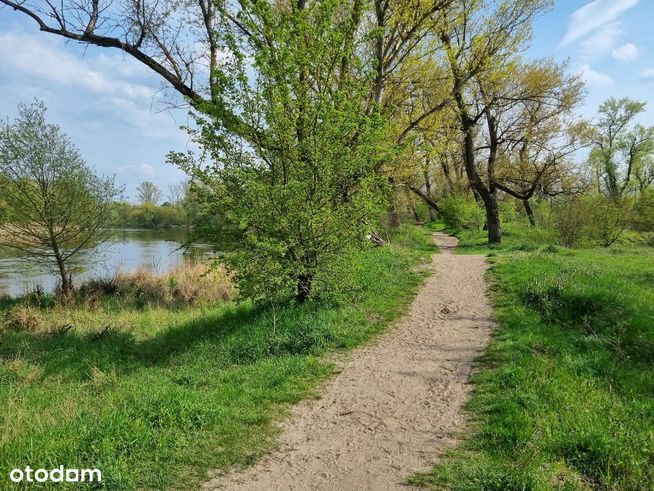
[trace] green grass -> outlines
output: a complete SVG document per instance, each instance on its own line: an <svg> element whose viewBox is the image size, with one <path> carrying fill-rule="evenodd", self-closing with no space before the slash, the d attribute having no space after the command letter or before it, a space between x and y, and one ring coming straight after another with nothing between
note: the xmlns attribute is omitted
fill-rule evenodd
<svg viewBox="0 0 654 491"><path fill-rule="evenodd" d="M368 251L355 258L349 303L340 305L314 304L277 309L274 322L270 311L246 303L204 308L166 309L157 306L141 310L115 309L110 312L54 309L43 313L57 324L73 320L75 328L60 336L4 329L0 339L0 489L11 489L8 473L14 467L52 468L62 465L68 468L99 468L103 474L102 489L195 489L209 469L225 470L234 465L248 465L274 446L275 422L286 414L287 406L312 395L318 383L334 371L322 356L329 350L347 348L363 343L405 311L426 274L417 268L435 250L427 231L408 226L393 238L394 245ZM109 321L114 328L101 338L93 337ZM23 488L49 488L35 483Z"/></svg>
<svg viewBox="0 0 654 491"><path fill-rule="evenodd" d="M492 253L492 269L489 273L498 326L488 351L480 361L480 370L474 378L475 391L467 407L472 421L471 432L457 448L449 452L433 472L415 477L412 482L435 489L478 490L540 490L561 489L654 490L654 250L627 240L609 249L571 250L550 246L522 226L509 227L504 245L490 251L482 245L482 233L463 232L458 234L464 251Z"/></svg>

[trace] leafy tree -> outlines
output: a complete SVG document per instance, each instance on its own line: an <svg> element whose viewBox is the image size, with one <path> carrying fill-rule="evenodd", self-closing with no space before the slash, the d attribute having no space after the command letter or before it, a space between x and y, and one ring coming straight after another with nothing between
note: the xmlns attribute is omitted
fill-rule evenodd
<svg viewBox="0 0 654 491"><path fill-rule="evenodd" d="M485 107L485 128L482 133L484 142L479 149L488 152L488 166L494 168L494 186L499 190L521 201L532 225L536 225L532 208L529 201L534 195L549 196L562 193L566 190L563 182L570 176L572 169L568 164L571 157L584 145L588 132L587 123L580 121L574 111L582 101L583 84L577 75L568 75L566 64L557 64L549 60L538 60L527 64L519 62L505 72L506 77L499 81L478 80L478 84Z"/></svg>
<svg viewBox="0 0 654 491"><path fill-rule="evenodd" d="M497 173L497 161L499 154L499 136L491 103L497 98L489 89L500 90L509 80L518 58L517 53L526 46L530 38L533 19L547 9L552 3L546 0L505 0L489 3L473 0L462 0L456 4L457 8L451 10L448 17L439 25L436 34L443 44L446 65L451 73L449 83L453 105L463 138L463 157L464 167L472 190L484 206L486 212L489 244L499 243L502 237L498 200ZM480 129L481 120L487 121L488 139L483 159L479 158L476 142Z"/></svg>
<svg viewBox="0 0 654 491"><path fill-rule="evenodd" d="M149 181L143 181L137 188L137 193L139 201L143 204L157 205L162 198L162 192L156 185Z"/></svg>
<svg viewBox="0 0 654 491"><path fill-rule="evenodd" d="M375 111L368 111L366 105L371 100L370 69L362 58L368 39L354 36L362 21L362 4L343 1L316 3L310 8L303 3L250 6L241 29L246 35L231 47L238 60L248 51L256 54L251 66L235 64L232 85L234 96L247 109L248 127L254 126L265 139L252 145L247 138L224 127L218 118L198 119L199 131L194 134L200 146L207 150L203 159L189 159L187 155L172 154L171 159L194 177L193 191L200 197L204 219L195 232L227 254L224 258L237 274L241 292L252 297L268 299L294 295L300 303L306 300L318 273L329 269L337 258L366 244L366 237L383 207L386 179L379 170L392 151L386 120Z"/></svg>
<svg viewBox="0 0 654 491"><path fill-rule="evenodd" d="M598 192L604 192L610 197L616 199L630 193L646 191L654 182L654 127L647 127L634 123L635 118L645 110L646 103L624 98L618 99L610 98L600 106L598 119L592 139L594 147L590 156L590 162L595 171Z"/></svg>
<svg viewBox="0 0 654 491"><path fill-rule="evenodd" d="M83 161L77 149L56 125L47 123L45 119L46 108L43 103L38 102L31 105L19 105L17 119L12 123L4 123L0 129L0 179L4 182L3 197L8 207L7 221L0 231L0 246L19 252L29 261L33 261L56 271L60 275L62 293L67 297L73 290L71 275L73 260L108 238L106 232L110 217L110 206L122 191L115 186L113 179L99 177Z"/></svg>

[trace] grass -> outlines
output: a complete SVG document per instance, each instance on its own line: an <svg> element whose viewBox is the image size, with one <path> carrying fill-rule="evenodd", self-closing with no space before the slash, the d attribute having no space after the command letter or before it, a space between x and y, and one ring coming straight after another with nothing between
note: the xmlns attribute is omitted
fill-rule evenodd
<svg viewBox="0 0 654 491"><path fill-rule="evenodd" d="M435 250L426 231L407 226L394 238L392 246L368 251L355 258L349 304L313 304L277 309L274 322L270 311L247 303L228 303L216 306L168 308L155 305L138 308L99 307L95 312L81 306L74 309L47 308L41 313L49 324L71 323L76 326L64 334L49 334L51 328L32 331L4 328L0 336L0 489L12 488L7 475L13 467L52 468L62 465L68 468L99 468L103 474L102 489L195 489L208 470L248 465L274 446L275 422L287 414L287 406L314 394L317 385L334 371L322 356L328 351L358 346L383 329L405 311L426 274L417 267ZM23 488L48 489L48 484L24 483ZM99 335L108 323L113 329Z"/></svg>
<svg viewBox="0 0 654 491"><path fill-rule="evenodd" d="M488 351L480 361L480 370L474 378L475 390L467 409L472 420L471 434L430 473L413 477L413 483L436 489L476 490L547 490L556 489L651 490L654 485L654 250L627 240L609 249L570 250L551 246L525 227L509 225L505 243L492 251L483 245L482 232L459 232L463 251L491 253L492 269L489 273L498 326Z"/></svg>

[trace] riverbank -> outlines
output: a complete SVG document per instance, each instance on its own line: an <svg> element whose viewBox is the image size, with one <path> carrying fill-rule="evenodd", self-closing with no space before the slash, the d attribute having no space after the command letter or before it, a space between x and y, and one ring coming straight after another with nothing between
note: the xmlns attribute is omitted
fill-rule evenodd
<svg viewBox="0 0 654 491"><path fill-rule="evenodd" d="M353 259L348 268L351 287L340 292L342 302L286 306L275 311L243 303L168 308L156 305L122 308L119 303L98 305L95 312L81 306L55 313L62 328L65 314L72 329L17 330L3 324L0 347L0 404L4 409L0 423L0 479L5 479L9 470L29 464L34 468L63 466L102 469L105 488L115 490L141 488L195 488L209 469L223 469L250 462L272 447L276 421L286 414L287 406L311 395L317 383L332 373L333 367L320 356L329 350L350 348L367 341L405 311L426 274L419 268L435 250L428 231L407 226L391 239L391 246L369 250Z"/></svg>
<svg viewBox="0 0 654 491"><path fill-rule="evenodd" d="M110 279L119 274L130 274L142 269L158 274L164 274L173 269L185 264L192 265L199 260L210 259L212 255L211 246L196 244L188 248L182 248L180 244L189 238L185 230L114 229L112 240L102 246L89 249L76 260L76 264L72 265L73 271L73 284L78 286L85 282ZM9 250L0 251L0 296L18 297L34 291L39 291L48 294L54 291L61 280L58 274L37 265Z"/></svg>

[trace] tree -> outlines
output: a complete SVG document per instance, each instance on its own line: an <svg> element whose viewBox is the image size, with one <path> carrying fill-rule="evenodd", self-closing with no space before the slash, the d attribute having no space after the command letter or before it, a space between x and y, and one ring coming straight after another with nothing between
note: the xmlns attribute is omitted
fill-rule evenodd
<svg viewBox="0 0 654 491"><path fill-rule="evenodd" d="M162 193L156 185L149 181L143 181L137 188L137 193L139 201L143 204L157 205L162 197Z"/></svg>
<svg viewBox="0 0 654 491"><path fill-rule="evenodd" d="M500 88L510 79L510 72L516 61L518 52L525 47L530 38L533 19L551 5L548 0L504 0L488 4L475 0L461 0L435 32L443 45L446 63L451 73L450 88L463 139L463 160L466 173L473 192L482 202L486 211L489 244L500 243L502 235L499 212L496 167L498 155L498 137L495 116L489 105L494 96L488 93L489 87ZM485 157L481 162L476 147L476 139L480 130L479 125L482 120L486 120L488 132Z"/></svg>
<svg viewBox="0 0 654 491"><path fill-rule="evenodd" d="M380 170L394 149L386 118L378 111L367 111L373 92L370 80L373 67L365 60L370 33L363 30L363 3L340 0L333 2L256 4L247 6L235 31L230 49L236 59L245 60L245 53L253 53L251 65L236 64L229 84L234 97L244 107L243 116L264 140L253 141L225 127L219 114L211 118L199 118L195 139L205 151L204 159L191 159L186 155L172 154L170 158L193 177L194 190L203 205L204 218L195 232L225 254L225 260L236 273L241 292L254 298L269 299L293 295L300 303L307 299L318 275L330 269L338 258L365 245L366 238L384 205L386 180Z"/></svg>
<svg viewBox="0 0 654 491"><path fill-rule="evenodd" d="M168 186L168 196L167 194L168 201L173 207L177 207L181 205L184 199L186 183L179 183L177 184L173 184Z"/></svg>
<svg viewBox="0 0 654 491"><path fill-rule="evenodd" d="M610 98L599 107L599 118L594 127L595 131L592 137L593 147L589 160L595 172L598 191L603 192L613 199L618 199L629 193L643 192L654 183L654 127L646 127L639 124L633 125L635 118L645 110L646 103L624 98L618 99Z"/></svg>
<svg viewBox="0 0 654 491"><path fill-rule="evenodd" d="M71 275L73 261L107 239L107 229L109 222L111 205L121 192L112 179L97 176L84 162L75 146L56 126L45 121L46 108L43 103L37 102L30 105L19 105L17 118L13 123L5 122L0 129L0 179L4 181L3 198L8 206L8 216L0 231L0 246L19 252L28 261L32 261L56 271L60 277L62 292L66 298L72 293L73 285Z"/></svg>
<svg viewBox="0 0 654 491"><path fill-rule="evenodd" d="M582 101L583 83L578 76L567 74L567 64L557 64L550 60L537 60L530 63L517 63L506 73L507 77L499 84L489 84L482 79L478 82L485 106L485 129L482 133L484 140L480 150L489 151L488 158L495 160L487 164L494 167L494 186L499 190L523 202L526 213L532 225L536 225L532 209L529 201L535 194L548 195L562 191L561 181L569 174L568 160L585 144L588 131L586 123L579 120L574 111Z"/></svg>

